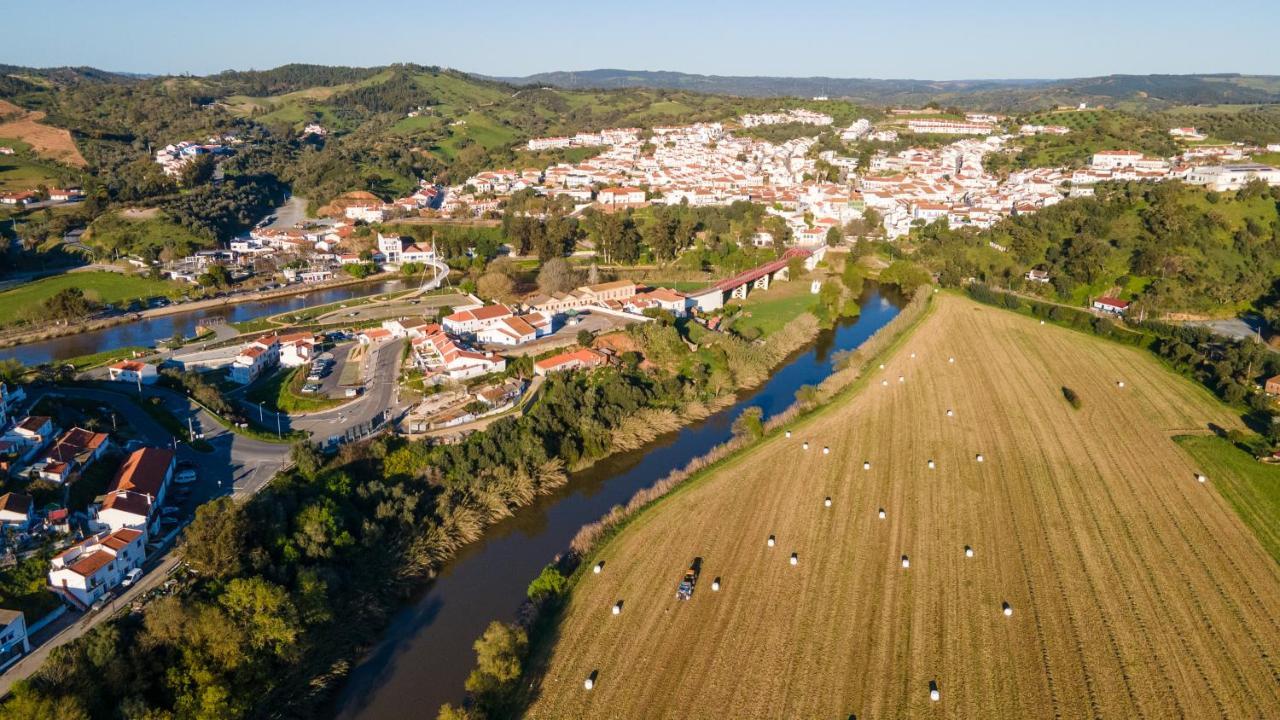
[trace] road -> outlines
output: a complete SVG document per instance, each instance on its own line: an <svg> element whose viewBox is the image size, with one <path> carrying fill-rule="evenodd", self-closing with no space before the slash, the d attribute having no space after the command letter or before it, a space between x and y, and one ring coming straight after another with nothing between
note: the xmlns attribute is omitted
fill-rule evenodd
<svg viewBox="0 0 1280 720"><path fill-rule="evenodd" d="M293 416L261 410L258 405L242 400L246 412L264 419L259 423L267 428L279 420L282 431L303 430L311 433L313 442L324 444L334 437L353 439L367 435L387 420L400 417L408 410L408 404L400 401L398 389L399 370L405 339L397 339L384 344L366 355L364 377L368 378L364 392L359 399L326 411Z"/></svg>

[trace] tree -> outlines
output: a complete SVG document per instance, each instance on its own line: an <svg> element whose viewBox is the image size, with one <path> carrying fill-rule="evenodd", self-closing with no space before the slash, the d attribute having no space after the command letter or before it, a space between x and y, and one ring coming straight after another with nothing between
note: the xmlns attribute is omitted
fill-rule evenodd
<svg viewBox="0 0 1280 720"><path fill-rule="evenodd" d="M548 294L560 292L566 292L580 285L578 274L566 258L555 257L550 259L543 263L537 276L537 285L542 292Z"/></svg>
<svg viewBox="0 0 1280 720"><path fill-rule="evenodd" d="M904 293L910 295L918 288L931 282L931 277L926 269L912 262L905 260L898 260L891 264L881 272L879 279L880 283L895 285Z"/></svg>
<svg viewBox="0 0 1280 720"><path fill-rule="evenodd" d="M732 433L737 437L744 437L748 439L757 439L763 434L763 426L762 421L763 411L761 407L753 406L745 409L734 421L732 425Z"/></svg>
<svg viewBox="0 0 1280 720"><path fill-rule="evenodd" d="M837 227L833 226L828 231L826 235L826 245L829 247L835 247L841 245L844 239L843 232Z"/></svg>
<svg viewBox="0 0 1280 720"><path fill-rule="evenodd" d="M203 287L208 287L225 288L230 286L232 282L230 274L225 266L218 264L213 264L207 268L206 272L198 277L199 284Z"/></svg>
<svg viewBox="0 0 1280 720"><path fill-rule="evenodd" d="M364 279L377 272L377 266L372 263L354 263L341 266L345 272L355 278L360 279Z"/></svg>
<svg viewBox="0 0 1280 720"><path fill-rule="evenodd" d="M314 479L319 471L323 464L323 459L315 445L305 440L298 440L291 447L290 455L299 473L306 479Z"/></svg>
<svg viewBox="0 0 1280 720"><path fill-rule="evenodd" d="M232 579L219 601L234 624L242 630L248 646L256 650L264 650L276 655L281 655L296 642L299 631L296 612L284 588L258 577Z"/></svg>
<svg viewBox="0 0 1280 720"><path fill-rule="evenodd" d="M200 155L185 163L180 173L180 182L184 187L191 188L204 183L212 178L216 169L216 164L212 155Z"/></svg>
<svg viewBox="0 0 1280 720"><path fill-rule="evenodd" d="M577 340L578 344L585 348L589 348L592 346L595 336L589 329L581 329L577 335Z"/></svg>
<svg viewBox="0 0 1280 720"><path fill-rule="evenodd" d="M540 575L531 582L527 589L527 597L536 604L558 600L568 589L568 581L554 565L546 565Z"/></svg>
<svg viewBox="0 0 1280 720"><path fill-rule="evenodd" d="M503 302L507 302L515 297L515 285L513 280L507 275L501 272L490 271L481 276L477 282L477 293L483 298Z"/></svg>
<svg viewBox="0 0 1280 720"><path fill-rule="evenodd" d="M44 302L45 315L52 319L69 321L83 319L93 310L93 304L86 298L83 290L78 287L68 287L60 291Z"/></svg>
<svg viewBox="0 0 1280 720"><path fill-rule="evenodd" d="M241 570L241 559L244 551L247 526L243 507L227 496L199 505L191 523L183 533L182 554L189 566L198 574L206 577L222 579L236 575Z"/></svg>
<svg viewBox="0 0 1280 720"><path fill-rule="evenodd" d="M501 714L511 701L511 695L517 688L528 646L527 634L519 627L494 621L488 627L481 638L474 643L478 658L476 667L466 680L465 687L474 696L477 706L491 716Z"/></svg>

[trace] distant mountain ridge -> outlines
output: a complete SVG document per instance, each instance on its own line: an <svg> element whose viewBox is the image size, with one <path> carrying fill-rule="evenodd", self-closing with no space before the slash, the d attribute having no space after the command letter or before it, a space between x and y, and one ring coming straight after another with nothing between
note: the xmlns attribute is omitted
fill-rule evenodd
<svg viewBox="0 0 1280 720"><path fill-rule="evenodd" d="M725 76L663 71L640 71L616 69L600 69L577 72L549 72L520 77L495 78L514 84L548 86L570 89L615 89L644 87L757 97L780 96L829 96L873 104L918 104L929 101L996 108L1026 110L1086 102L1093 104L1129 103L1149 109L1188 104L1261 104L1280 103L1280 76L1228 74L1168 75L1116 75L1068 79L931 80L810 77Z"/></svg>

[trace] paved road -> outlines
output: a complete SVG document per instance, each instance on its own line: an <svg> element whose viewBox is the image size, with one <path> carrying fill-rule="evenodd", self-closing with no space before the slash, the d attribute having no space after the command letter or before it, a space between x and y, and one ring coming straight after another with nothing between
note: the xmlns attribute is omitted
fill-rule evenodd
<svg viewBox="0 0 1280 720"><path fill-rule="evenodd" d="M255 404L242 400L246 412L264 419L259 423L268 428L278 421L284 431L295 429L311 432L313 442L324 444L334 437L356 437L365 435L384 422L402 416L408 409L408 404L400 401L398 384L400 365L405 339L398 339L386 343L367 354L364 361L367 365L364 376L368 378L364 392L359 399L330 410L294 416L263 411Z"/></svg>

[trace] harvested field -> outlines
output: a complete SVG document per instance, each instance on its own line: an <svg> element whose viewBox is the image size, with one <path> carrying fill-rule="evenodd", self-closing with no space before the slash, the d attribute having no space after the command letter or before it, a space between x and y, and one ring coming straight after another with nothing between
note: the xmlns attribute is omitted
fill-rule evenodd
<svg viewBox="0 0 1280 720"><path fill-rule="evenodd" d="M828 718L866 717L1053 718L1280 717L1280 568L1233 510L1172 436L1206 431L1209 423L1236 428L1239 420L1199 387L1165 370L1147 353L941 294L932 313L856 394L823 412L679 489L639 516L583 564L606 561L602 574L583 573L572 594L529 717ZM690 601L675 600L676 585L695 556L702 559L700 580ZM1074 388L1083 403L1077 411L1062 396L1062 386ZM591 692L582 682L597 671ZM610 613L620 599L626 612Z"/></svg>
<svg viewBox="0 0 1280 720"><path fill-rule="evenodd" d="M0 101L0 137L16 138L28 144L40 156L76 167L85 167L86 161L75 144L69 131L41 123L46 114L42 111L28 112L6 101Z"/></svg>

